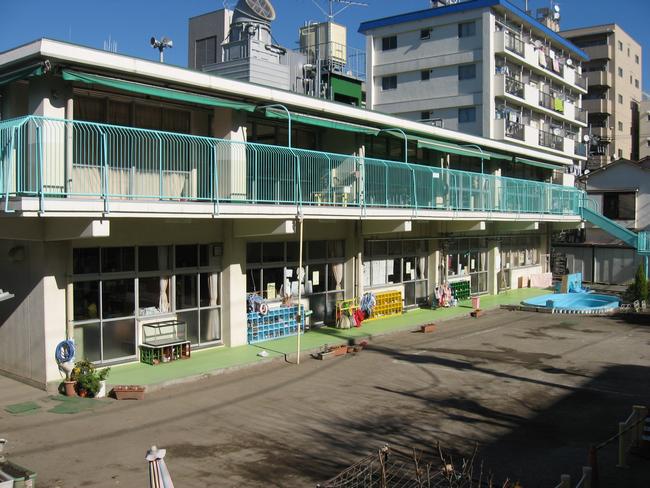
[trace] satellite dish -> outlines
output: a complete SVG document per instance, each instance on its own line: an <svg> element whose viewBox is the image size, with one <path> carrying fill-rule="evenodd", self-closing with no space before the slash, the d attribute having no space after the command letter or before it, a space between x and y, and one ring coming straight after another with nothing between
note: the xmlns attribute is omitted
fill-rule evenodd
<svg viewBox="0 0 650 488"><path fill-rule="evenodd" d="M559 20L560 18L560 13L556 11L556 12L553 13L553 19L555 20Z"/></svg>
<svg viewBox="0 0 650 488"><path fill-rule="evenodd" d="M590 141L590 136L586 134L583 137L583 142L587 143L588 142Z"/></svg>
<svg viewBox="0 0 650 488"><path fill-rule="evenodd" d="M572 66L573 62L572 59L568 58L566 60L566 65L568 66Z"/></svg>
<svg viewBox="0 0 650 488"><path fill-rule="evenodd" d="M269 0L244 0L249 9L262 19L269 22L275 20L276 14L274 8Z"/></svg>
<svg viewBox="0 0 650 488"><path fill-rule="evenodd" d="M559 4L554 4L553 7L554 12L558 13L560 12L560 8Z"/></svg>
<svg viewBox="0 0 650 488"><path fill-rule="evenodd" d="M559 136L561 133L561 129L556 127L557 128L553 128L553 133L554 135Z"/></svg>

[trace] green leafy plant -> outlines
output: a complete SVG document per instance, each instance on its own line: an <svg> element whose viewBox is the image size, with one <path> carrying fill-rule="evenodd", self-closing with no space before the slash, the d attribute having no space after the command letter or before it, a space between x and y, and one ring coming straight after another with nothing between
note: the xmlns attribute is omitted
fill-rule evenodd
<svg viewBox="0 0 650 488"><path fill-rule="evenodd" d="M645 273L644 265L640 264L636 272L635 277L634 283L629 286L625 293L625 297L628 301L632 301L639 300L639 301L648 299L648 282Z"/></svg>
<svg viewBox="0 0 650 488"><path fill-rule="evenodd" d="M92 363L86 359L76 362L70 376L72 381L76 381L76 388L79 393L85 392L89 396L93 397L100 391L100 381L105 381L110 371L110 368L105 368L99 371L96 368Z"/></svg>

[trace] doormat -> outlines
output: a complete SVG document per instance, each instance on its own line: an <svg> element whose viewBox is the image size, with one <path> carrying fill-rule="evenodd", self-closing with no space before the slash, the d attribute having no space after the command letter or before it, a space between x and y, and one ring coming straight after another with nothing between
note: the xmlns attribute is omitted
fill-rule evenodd
<svg viewBox="0 0 650 488"><path fill-rule="evenodd" d="M33 401L26 402L9 405L4 408L5 411L11 414L22 414L38 410L42 407Z"/></svg>
<svg viewBox="0 0 650 488"><path fill-rule="evenodd" d="M88 398L60 396L50 396L50 399L59 402L56 406L46 411L57 414L74 414L86 411L92 411L98 408L105 406L111 402L107 400Z"/></svg>

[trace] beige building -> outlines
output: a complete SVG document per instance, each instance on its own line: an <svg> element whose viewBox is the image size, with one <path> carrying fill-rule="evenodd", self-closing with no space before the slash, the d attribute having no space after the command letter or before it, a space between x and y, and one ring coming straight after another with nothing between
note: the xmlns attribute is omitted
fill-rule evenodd
<svg viewBox="0 0 650 488"><path fill-rule="evenodd" d="M589 90L588 94L583 96L583 106L588 112L588 121L592 136L597 136L600 142L591 146L591 155L587 164L593 167L599 167L621 158L635 160L639 159L639 131L638 120L639 106L642 96L642 47L617 24L607 24L597 26L568 30L561 33L590 56L590 61L583 64L583 73L587 74Z"/></svg>
<svg viewBox="0 0 650 488"><path fill-rule="evenodd" d="M650 157L650 95L643 93L643 99L640 105L639 118L639 155L640 159Z"/></svg>

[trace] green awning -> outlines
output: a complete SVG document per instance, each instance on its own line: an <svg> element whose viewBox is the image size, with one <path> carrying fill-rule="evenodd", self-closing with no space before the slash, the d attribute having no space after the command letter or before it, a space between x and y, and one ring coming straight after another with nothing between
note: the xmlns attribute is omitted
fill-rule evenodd
<svg viewBox="0 0 650 488"><path fill-rule="evenodd" d="M511 155L507 155L486 150L483 151L489 154L491 159L496 159L508 161L512 161L513 160L513 156Z"/></svg>
<svg viewBox="0 0 650 488"><path fill-rule="evenodd" d="M423 148L435 150L441 152L463 156L467 156L487 160L491 159L490 154L486 151L482 152L478 150L450 143L418 138L417 143L418 148Z"/></svg>
<svg viewBox="0 0 650 488"><path fill-rule="evenodd" d="M45 70L44 63L38 63L40 64L30 66L15 70L5 74L0 75L0 87L15 81L26 78L36 76L40 76L44 74Z"/></svg>
<svg viewBox="0 0 650 488"><path fill-rule="evenodd" d="M196 94L188 92L122 80L96 75L68 70L63 70L63 79L69 81L76 81L91 84L95 84L139 94L153 96L170 100L193 103L198 104L215 107L227 108L235 110L242 110L252 112L255 110L255 105L242 102L233 101L210 96Z"/></svg>
<svg viewBox="0 0 650 488"><path fill-rule="evenodd" d="M556 165L528 159L519 157L516 157L515 160L516 162L533 166L554 170L564 170L563 166Z"/></svg>
<svg viewBox="0 0 650 488"><path fill-rule="evenodd" d="M292 123L298 123L332 129L365 134L376 135L381 131L376 128L320 117L309 115L290 112ZM265 115L270 118L287 120L288 116L287 112L270 108L266 108Z"/></svg>

